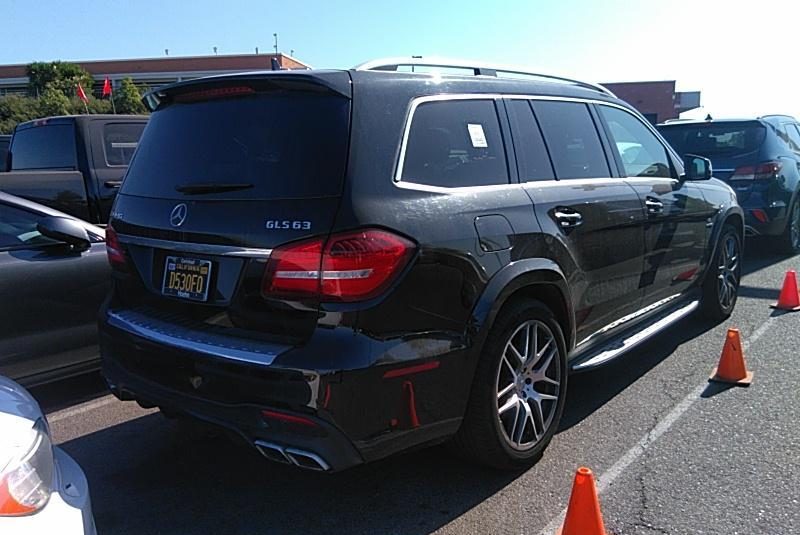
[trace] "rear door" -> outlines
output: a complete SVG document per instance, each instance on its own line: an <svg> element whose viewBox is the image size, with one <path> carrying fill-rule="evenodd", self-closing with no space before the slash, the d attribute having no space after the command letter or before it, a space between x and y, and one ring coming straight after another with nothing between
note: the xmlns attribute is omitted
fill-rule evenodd
<svg viewBox="0 0 800 535"><path fill-rule="evenodd" d="M613 177L592 112L588 104L580 102L512 99L508 103L514 129L515 148L520 166L520 179L533 201L536 214L544 234L555 238L548 246L548 253L557 257L564 270L570 272L579 341L639 308L642 294L639 284L642 264L643 246L642 226L644 217L641 204L633 188L622 179Z"/></svg>
<svg viewBox="0 0 800 535"><path fill-rule="evenodd" d="M645 238L645 261L640 285L645 291L645 306L673 297L686 291L701 275L701 266L706 250L706 236L714 211L705 201L699 188L690 182L678 180L678 173L666 147L648 125L630 112L619 107L598 104L597 108L604 122L616 154L618 166L637 193L646 213Z"/></svg>
<svg viewBox="0 0 800 535"><path fill-rule="evenodd" d="M316 323L317 304L311 300L289 304L279 299L262 299L262 282L272 248L309 238L326 237L331 229L341 197L348 149L350 110L349 96L297 76L277 75L266 78L203 82L187 85L163 95L141 139L114 206L110 223L118 234L132 264L131 274L120 285L118 306L137 307L151 317L184 318L214 329L238 328L238 335L259 338L269 335L307 337Z"/></svg>
<svg viewBox="0 0 800 535"><path fill-rule="evenodd" d="M97 312L108 291L110 275L103 242L99 236L93 236L94 242L90 250L80 253L73 252L66 246L43 236L35 229L43 215L23 207L0 202L0 322L0 374L20 379L85 363L98 358L96 327Z"/></svg>

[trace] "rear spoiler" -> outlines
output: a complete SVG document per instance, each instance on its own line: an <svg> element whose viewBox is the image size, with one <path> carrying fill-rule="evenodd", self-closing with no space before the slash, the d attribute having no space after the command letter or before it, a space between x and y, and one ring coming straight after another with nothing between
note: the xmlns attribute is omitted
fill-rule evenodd
<svg viewBox="0 0 800 535"><path fill-rule="evenodd" d="M318 93L328 93L350 99L352 95L350 74L346 71L306 71L264 71L229 74L202 78L171 84L146 93L141 100L151 112L156 111L159 107L176 99L194 94L200 96L207 95L226 96L225 92L233 97L237 92L228 92L225 88L250 88L250 93L283 90L288 90Z"/></svg>

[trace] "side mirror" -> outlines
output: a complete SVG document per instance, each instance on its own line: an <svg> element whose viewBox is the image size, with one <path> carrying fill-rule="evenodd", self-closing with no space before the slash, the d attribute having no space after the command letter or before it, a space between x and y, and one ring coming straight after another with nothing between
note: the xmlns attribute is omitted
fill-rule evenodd
<svg viewBox="0 0 800 535"><path fill-rule="evenodd" d="M704 157L692 154L686 154L683 158L685 172L684 176L686 180L707 180L711 178L713 173L711 161Z"/></svg>
<svg viewBox="0 0 800 535"><path fill-rule="evenodd" d="M42 235L55 240L63 242L71 246L78 251L84 251L90 248L91 242L88 233L82 224L72 219L61 217L50 216L43 219L37 224L37 229Z"/></svg>

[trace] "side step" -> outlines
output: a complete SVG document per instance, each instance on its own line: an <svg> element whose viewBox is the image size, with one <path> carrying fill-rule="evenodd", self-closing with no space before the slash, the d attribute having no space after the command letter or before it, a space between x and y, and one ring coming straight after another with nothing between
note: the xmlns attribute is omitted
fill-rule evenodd
<svg viewBox="0 0 800 535"><path fill-rule="evenodd" d="M673 311L665 316L655 318L648 323L643 324L634 332L623 338L616 338L592 351L586 355L582 355L571 363L571 370L576 371L584 371L596 367L609 361L632 349L649 338L687 316L696 310L699 305L699 301L695 300Z"/></svg>

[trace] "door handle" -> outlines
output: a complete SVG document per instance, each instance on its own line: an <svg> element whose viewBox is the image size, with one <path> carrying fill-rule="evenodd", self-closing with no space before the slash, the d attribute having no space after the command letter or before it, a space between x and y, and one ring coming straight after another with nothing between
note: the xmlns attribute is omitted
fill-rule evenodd
<svg viewBox="0 0 800 535"><path fill-rule="evenodd" d="M582 215L577 211L567 208L557 208L554 212L554 216L562 228L573 228L582 224Z"/></svg>
<svg viewBox="0 0 800 535"><path fill-rule="evenodd" d="M646 197L645 203L648 214L653 215L663 214L664 207L663 203L651 197Z"/></svg>
<svg viewBox="0 0 800 535"><path fill-rule="evenodd" d="M108 180L104 181L104 186L108 187L109 188L118 188L122 185L122 180Z"/></svg>

